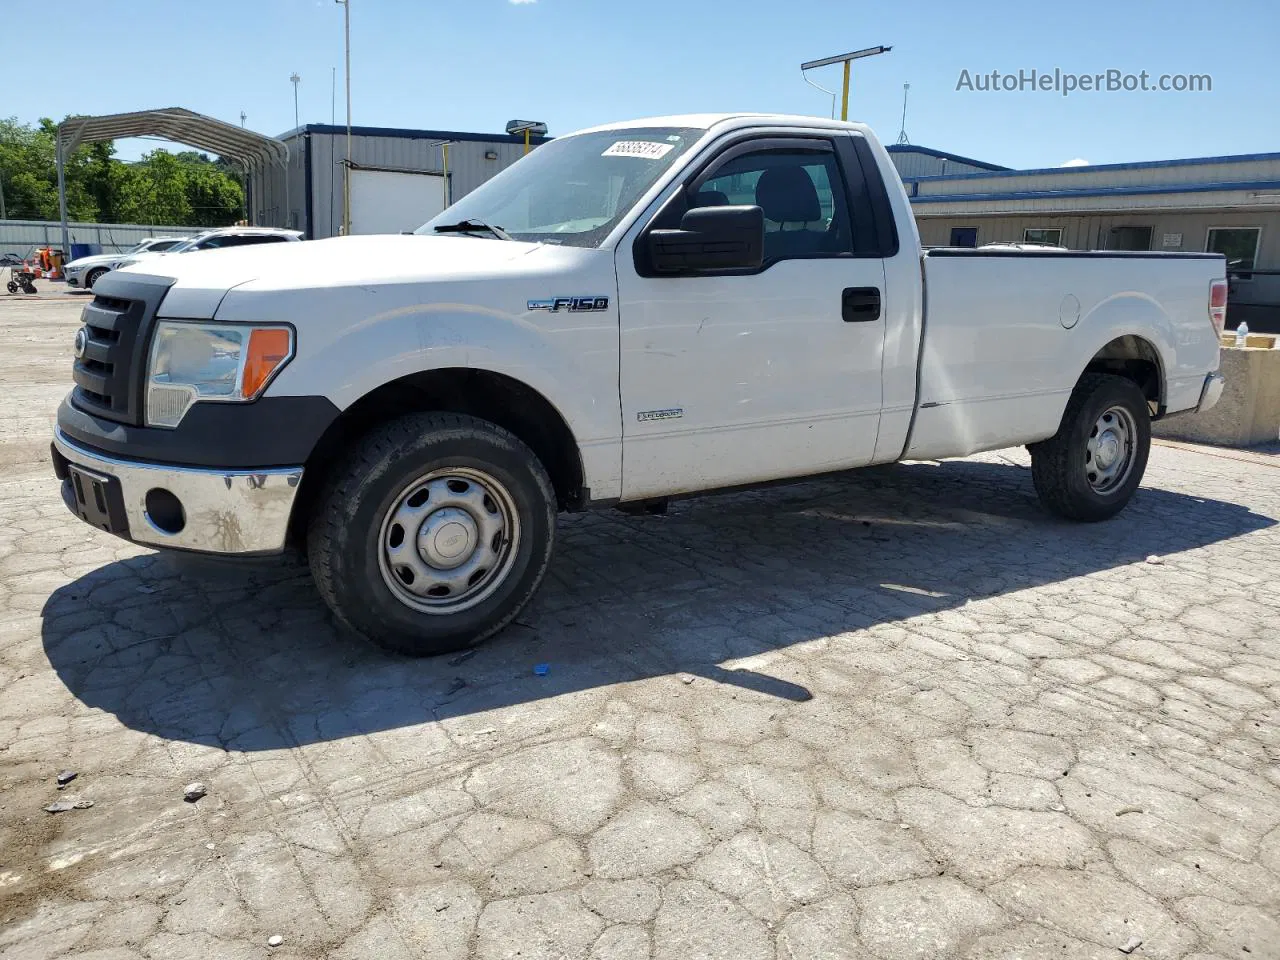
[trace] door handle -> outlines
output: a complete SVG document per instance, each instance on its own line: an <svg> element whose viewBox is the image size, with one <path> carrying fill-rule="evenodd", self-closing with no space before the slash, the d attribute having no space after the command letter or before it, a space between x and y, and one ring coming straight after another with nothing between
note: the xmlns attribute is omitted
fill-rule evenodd
<svg viewBox="0 0 1280 960"><path fill-rule="evenodd" d="M844 288L842 296L842 317L844 322L873 322L879 320L881 313L881 294L879 289L874 287Z"/></svg>

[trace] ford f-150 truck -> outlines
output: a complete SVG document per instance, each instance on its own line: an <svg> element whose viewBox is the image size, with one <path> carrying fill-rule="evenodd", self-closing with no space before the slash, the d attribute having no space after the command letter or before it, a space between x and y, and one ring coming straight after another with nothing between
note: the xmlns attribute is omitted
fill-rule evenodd
<svg viewBox="0 0 1280 960"><path fill-rule="evenodd" d="M886 152L867 127L800 116L695 115L607 125L552 140L409 235L356 237L155 259L101 277L75 339L74 388L58 410L52 460L70 510L92 525L147 546L225 555L263 555L303 546L320 594L343 622L387 649L429 655L477 643L510 622L536 591L552 557L558 511L657 503L674 496L909 459L954 457L1012 445L1029 445L1034 486L1049 511L1077 521L1105 520L1123 508L1144 476L1153 418L1213 406L1221 393L1217 351L1226 309L1226 265L1221 255L1071 252L1054 249L934 249L922 253L907 196Z"/></svg>

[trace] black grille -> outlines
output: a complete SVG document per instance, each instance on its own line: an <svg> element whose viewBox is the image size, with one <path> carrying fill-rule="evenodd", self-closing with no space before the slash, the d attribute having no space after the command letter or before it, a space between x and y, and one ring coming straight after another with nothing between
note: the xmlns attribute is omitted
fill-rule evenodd
<svg viewBox="0 0 1280 960"><path fill-rule="evenodd" d="M74 405L88 413L119 422L139 425L143 423L143 395L147 349L156 311L171 281L158 281L153 278L124 279L108 273L94 286L106 286L112 289L97 292L92 302L83 307L82 318L85 340L83 352L73 365L73 379L76 385L72 398Z"/></svg>

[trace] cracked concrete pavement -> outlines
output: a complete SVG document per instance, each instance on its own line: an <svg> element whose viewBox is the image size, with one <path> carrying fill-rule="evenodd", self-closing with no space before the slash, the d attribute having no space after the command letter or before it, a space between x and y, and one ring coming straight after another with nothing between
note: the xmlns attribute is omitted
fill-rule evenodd
<svg viewBox="0 0 1280 960"><path fill-rule="evenodd" d="M802 960L941 958L1163 958L1280 958L1280 457L1159 445L1143 489L1122 518L1094 527L1056 523L1037 507L1021 449L937 465L916 464L677 504L666 517L563 517L557 558L541 595L515 626L467 659L392 659L337 631L298 565L247 569L177 561L92 531L65 512L46 457L51 414L67 385L76 303L0 301L0 379L9 406L0 423L0 950L2 958L534 958ZM41 809L56 799L93 799L93 807L52 815ZM182 789L195 779L208 785L205 799L185 804ZM65 768L79 775L59 793L54 777Z"/></svg>

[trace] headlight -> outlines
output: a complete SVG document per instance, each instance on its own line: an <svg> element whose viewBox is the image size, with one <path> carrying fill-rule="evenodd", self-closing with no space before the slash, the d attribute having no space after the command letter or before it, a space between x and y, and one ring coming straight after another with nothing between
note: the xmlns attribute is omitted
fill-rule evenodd
<svg viewBox="0 0 1280 960"><path fill-rule="evenodd" d="M161 321L155 330L147 371L146 421L149 426L172 428L177 426L193 404L200 401L243 402L255 400L294 354L294 334L290 327Z"/></svg>

